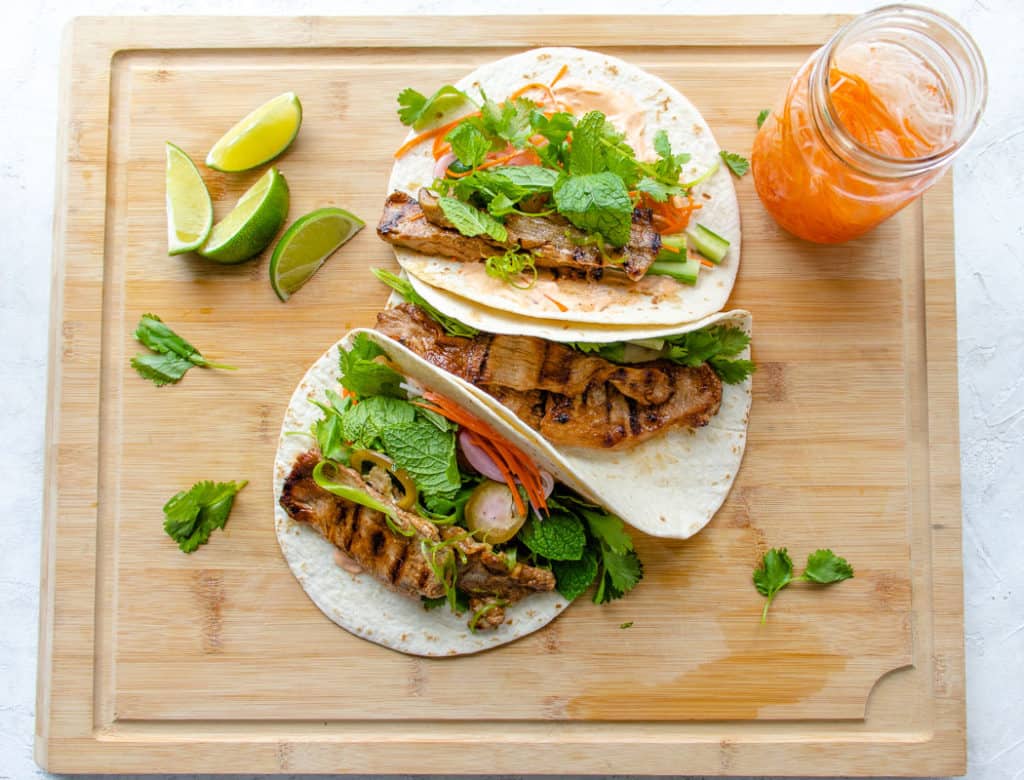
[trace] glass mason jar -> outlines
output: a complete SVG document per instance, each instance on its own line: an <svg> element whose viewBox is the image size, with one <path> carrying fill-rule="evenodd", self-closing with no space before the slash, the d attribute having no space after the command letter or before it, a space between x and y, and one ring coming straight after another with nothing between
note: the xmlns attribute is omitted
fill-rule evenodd
<svg viewBox="0 0 1024 780"><path fill-rule="evenodd" d="M890 5L868 12L843 27L798 70L779 105L775 106L757 133L753 147L752 166L756 189L764 206L782 227L801 238L822 243L838 243L860 236L916 198L939 179L976 129L988 94L984 61L974 41L954 20L927 8L907 5Z"/></svg>

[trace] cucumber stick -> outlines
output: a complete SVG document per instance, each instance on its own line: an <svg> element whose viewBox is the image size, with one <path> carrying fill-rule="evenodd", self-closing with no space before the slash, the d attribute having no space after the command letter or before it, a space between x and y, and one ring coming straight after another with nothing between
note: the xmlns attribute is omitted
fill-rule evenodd
<svg viewBox="0 0 1024 780"><path fill-rule="evenodd" d="M692 228L686 230L686 234L692 242L695 250L715 264L719 264L725 256L730 245L729 241L715 233L706 227L698 223Z"/></svg>

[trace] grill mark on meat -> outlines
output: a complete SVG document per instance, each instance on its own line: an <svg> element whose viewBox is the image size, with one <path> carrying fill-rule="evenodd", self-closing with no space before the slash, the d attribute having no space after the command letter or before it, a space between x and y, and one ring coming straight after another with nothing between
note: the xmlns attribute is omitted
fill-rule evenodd
<svg viewBox="0 0 1024 780"><path fill-rule="evenodd" d="M387 574L389 582L394 585L398 580L409 554L410 545L407 544L402 547L398 556L393 559Z"/></svg>
<svg viewBox="0 0 1024 780"><path fill-rule="evenodd" d="M425 538L437 543L442 538L452 541L466 558L457 567L457 585L483 604L498 598L511 604L533 593L553 590L555 578L549 571L521 563L509 571L503 554L495 553L491 545L470 539L453 540L463 529L446 528L442 531L429 522L395 506L392 498L381 493L354 470L339 466L336 478L343 483L360 489L393 508L398 526L413 530L415 535L408 537L391 532L383 513L340 498L319 487L311 476L321 458L315 451L300 454L284 483L279 503L293 519L310 525L368 573L402 593L415 597L437 598L445 594L444 586L433 573L422 553L421 542ZM504 621L505 612L495 609L477 628L495 628Z"/></svg>
<svg viewBox="0 0 1024 780"><path fill-rule="evenodd" d="M631 281L637 281L646 274L661 248L661 235L654 229L651 210L634 209L630 241L607 261L598 247L579 245L587 236L557 214L541 217L510 214L504 222L509 238L501 244L485 236L466 237L455 230L440 208L437 196L421 188L418 200L403 192L393 192L388 197L376 231L384 241L435 256L441 256L462 262L480 262L500 250L521 249L532 253L536 267L552 270L557 278L570 276L598 281L607 269Z"/></svg>
<svg viewBox="0 0 1024 780"><path fill-rule="evenodd" d="M630 432L634 435L638 435L640 431L639 411L636 402L632 399L627 399L627 403L629 411Z"/></svg>
<svg viewBox="0 0 1024 780"><path fill-rule="evenodd" d="M419 307L406 303L378 314L377 329L405 345L432 364L479 386L555 445L628 449L671 427L703 427L718 410L722 399L722 382L709 364L688 368L660 359L641 365L616 365L594 355L582 354L559 343L525 336L483 335L472 338L450 336ZM476 371L466 363L482 343L485 353Z"/></svg>

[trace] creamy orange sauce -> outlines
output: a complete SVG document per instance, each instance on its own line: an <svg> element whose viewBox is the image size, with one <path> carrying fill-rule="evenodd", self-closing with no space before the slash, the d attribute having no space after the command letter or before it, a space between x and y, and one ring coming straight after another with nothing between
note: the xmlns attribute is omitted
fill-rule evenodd
<svg viewBox="0 0 1024 780"><path fill-rule="evenodd" d="M630 94L598 84L580 81L566 77L559 81L552 91L564 109L580 118L589 111L601 111L615 128L625 134L627 143L633 148L639 158L643 159L651 156L651 149L648 143L646 133L646 111Z"/></svg>

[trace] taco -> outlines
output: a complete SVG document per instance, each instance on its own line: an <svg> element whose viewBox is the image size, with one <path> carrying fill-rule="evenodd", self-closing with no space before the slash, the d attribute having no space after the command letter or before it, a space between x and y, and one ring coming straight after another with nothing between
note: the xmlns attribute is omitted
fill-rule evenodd
<svg viewBox="0 0 1024 780"><path fill-rule="evenodd" d="M704 527L725 500L742 462L751 400L750 315L744 311L723 312L657 337L608 342L557 342L531 335L486 333L446 315L418 296L408 281L379 270L376 275L395 290L388 308L378 315L376 329L465 383L512 427L526 434L541 434L540 449L629 524L651 535L686 539Z"/></svg>
<svg viewBox="0 0 1024 780"><path fill-rule="evenodd" d="M493 332L488 314L590 326L662 326L693 322L722 309L730 293L739 267L740 233L739 207L729 174L720 164L719 147L696 107L663 80L615 57L575 48L534 49L482 66L454 85L445 85L429 98L408 88L399 97L401 119L414 129L398 152L377 234L391 245L418 292L451 314L459 306L475 306L485 329Z"/></svg>
<svg viewBox="0 0 1024 780"><path fill-rule="evenodd" d="M307 594L330 619L357 636L405 653L427 656L459 655L495 647L540 629L593 585L595 602L602 603L626 595L642 577L642 567L621 520L600 507L591 491L538 446L538 436L512 428L468 387L377 332L359 330L350 332L311 367L293 394L284 421L275 462L275 528L284 556Z"/></svg>

